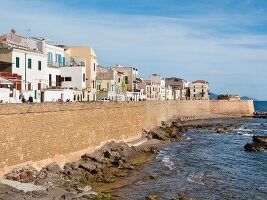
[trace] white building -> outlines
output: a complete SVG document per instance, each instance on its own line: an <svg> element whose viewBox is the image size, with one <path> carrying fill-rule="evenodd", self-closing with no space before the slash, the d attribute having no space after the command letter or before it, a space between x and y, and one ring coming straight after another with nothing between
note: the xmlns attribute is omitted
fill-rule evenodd
<svg viewBox="0 0 267 200"><path fill-rule="evenodd" d="M165 89L166 94L165 97L166 95L166 100L173 100L174 98L173 91L171 86L167 86Z"/></svg>
<svg viewBox="0 0 267 200"><path fill-rule="evenodd" d="M40 90L46 88L46 56L40 47L36 42L32 40L18 35L12 29L12 33L7 34L0 37L0 62L10 63L9 65L5 65L0 67L0 72L7 72L15 74L18 74L22 76L22 85L18 86L21 90L30 95L37 101L38 94L40 94Z"/></svg>
<svg viewBox="0 0 267 200"><path fill-rule="evenodd" d="M13 29L12 32L0 37L0 72L9 72L9 73L21 75L22 82L17 84L16 88L26 99L30 96L34 97L34 102L40 102L52 99L44 96L52 93L52 89L57 90L56 94L61 89L62 89L61 93L69 93L69 91L63 89L77 90L75 93L79 94L83 92L83 96L82 101L87 101L92 98L86 93L84 91L86 88L86 60L82 58L72 57L64 47L53 45L52 42L42 38L27 38L17 35ZM56 95L54 99L58 99L58 95ZM49 89L50 92L44 92ZM68 95L63 95L64 96L70 96Z"/></svg>

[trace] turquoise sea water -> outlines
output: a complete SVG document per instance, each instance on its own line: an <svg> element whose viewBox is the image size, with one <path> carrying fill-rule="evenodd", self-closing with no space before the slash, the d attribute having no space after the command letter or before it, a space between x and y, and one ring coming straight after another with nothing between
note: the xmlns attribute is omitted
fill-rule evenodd
<svg viewBox="0 0 267 200"><path fill-rule="evenodd" d="M164 146L155 160L145 165L143 170L134 174L137 177L139 177L138 181L116 191L115 194L119 195L119 199L134 199L140 200L149 195L156 194L160 196L160 199L171 199L176 196L180 192L185 192L192 196L202 200L218 200L222 199L231 200L267 200L267 152L245 152L243 147L246 143L251 142L253 135L267 135L267 119L244 119L236 121L224 121L218 123L243 125L239 128L228 134L219 134L214 132L194 131L186 133L188 140L181 142L176 142L170 143ZM256 111L265 111L267 106L267 102L263 103L255 102ZM161 177L159 179L144 181L143 176L157 174Z"/></svg>

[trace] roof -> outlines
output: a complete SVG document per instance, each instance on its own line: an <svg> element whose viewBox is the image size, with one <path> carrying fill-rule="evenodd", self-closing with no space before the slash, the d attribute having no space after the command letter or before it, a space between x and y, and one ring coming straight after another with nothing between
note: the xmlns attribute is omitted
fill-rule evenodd
<svg viewBox="0 0 267 200"><path fill-rule="evenodd" d="M197 80L192 82L193 84L196 83L209 84L209 82L204 80Z"/></svg>
<svg viewBox="0 0 267 200"><path fill-rule="evenodd" d="M180 81L184 81L184 79L177 77L173 77L169 78L165 78L165 80L169 80Z"/></svg>

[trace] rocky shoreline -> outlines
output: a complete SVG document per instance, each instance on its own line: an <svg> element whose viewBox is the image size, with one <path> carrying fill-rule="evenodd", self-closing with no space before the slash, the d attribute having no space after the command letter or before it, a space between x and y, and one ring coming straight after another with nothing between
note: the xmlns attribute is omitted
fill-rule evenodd
<svg viewBox="0 0 267 200"><path fill-rule="evenodd" d="M131 171L140 169L143 164L155 158L159 150L161 144L172 141L178 142L186 139L184 133L189 130L202 130L220 133L226 133L241 127L238 125L225 125L221 123L213 124L208 121L181 122L178 119L170 122L165 122L156 130L148 132L144 130L144 137L148 141L138 146L130 146L123 142L118 143L114 142L110 142L106 144L101 148L92 154L84 154L78 162L66 163L62 170L56 163L52 163L45 167L39 172L30 166L14 170L5 176L6 179L16 181L23 183L31 183L45 188L44 190L36 191L30 191L26 192L4 185L0 184L0 199L8 200L19 199L30 199L28 200L39 199L43 200L54 199L84 200L93 199L117 199L106 193L129 183L126 180ZM178 195L177 199L194 199L184 195ZM149 199L159 199L155 196L146 198Z"/></svg>

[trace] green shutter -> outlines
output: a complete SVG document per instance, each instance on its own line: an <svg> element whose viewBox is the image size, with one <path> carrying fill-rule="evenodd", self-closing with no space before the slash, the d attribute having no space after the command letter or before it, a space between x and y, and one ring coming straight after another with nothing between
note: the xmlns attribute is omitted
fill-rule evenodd
<svg viewBox="0 0 267 200"><path fill-rule="evenodd" d="M41 61L38 61L38 70L41 71L42 66L41 65Z"/></svg>
<svg viewBox="0 0 267 200"><path fill-rule="evenodd" d="M18 62L20 61L18 56L17 58L16 56L16 68L19 68L20 63Z"/></svg>
<svg viewBox="0 0 267 200"><path fill-rule="evenodd" d="M31 69L32 67L32 59L28 59L28 68Z"/></svg>

